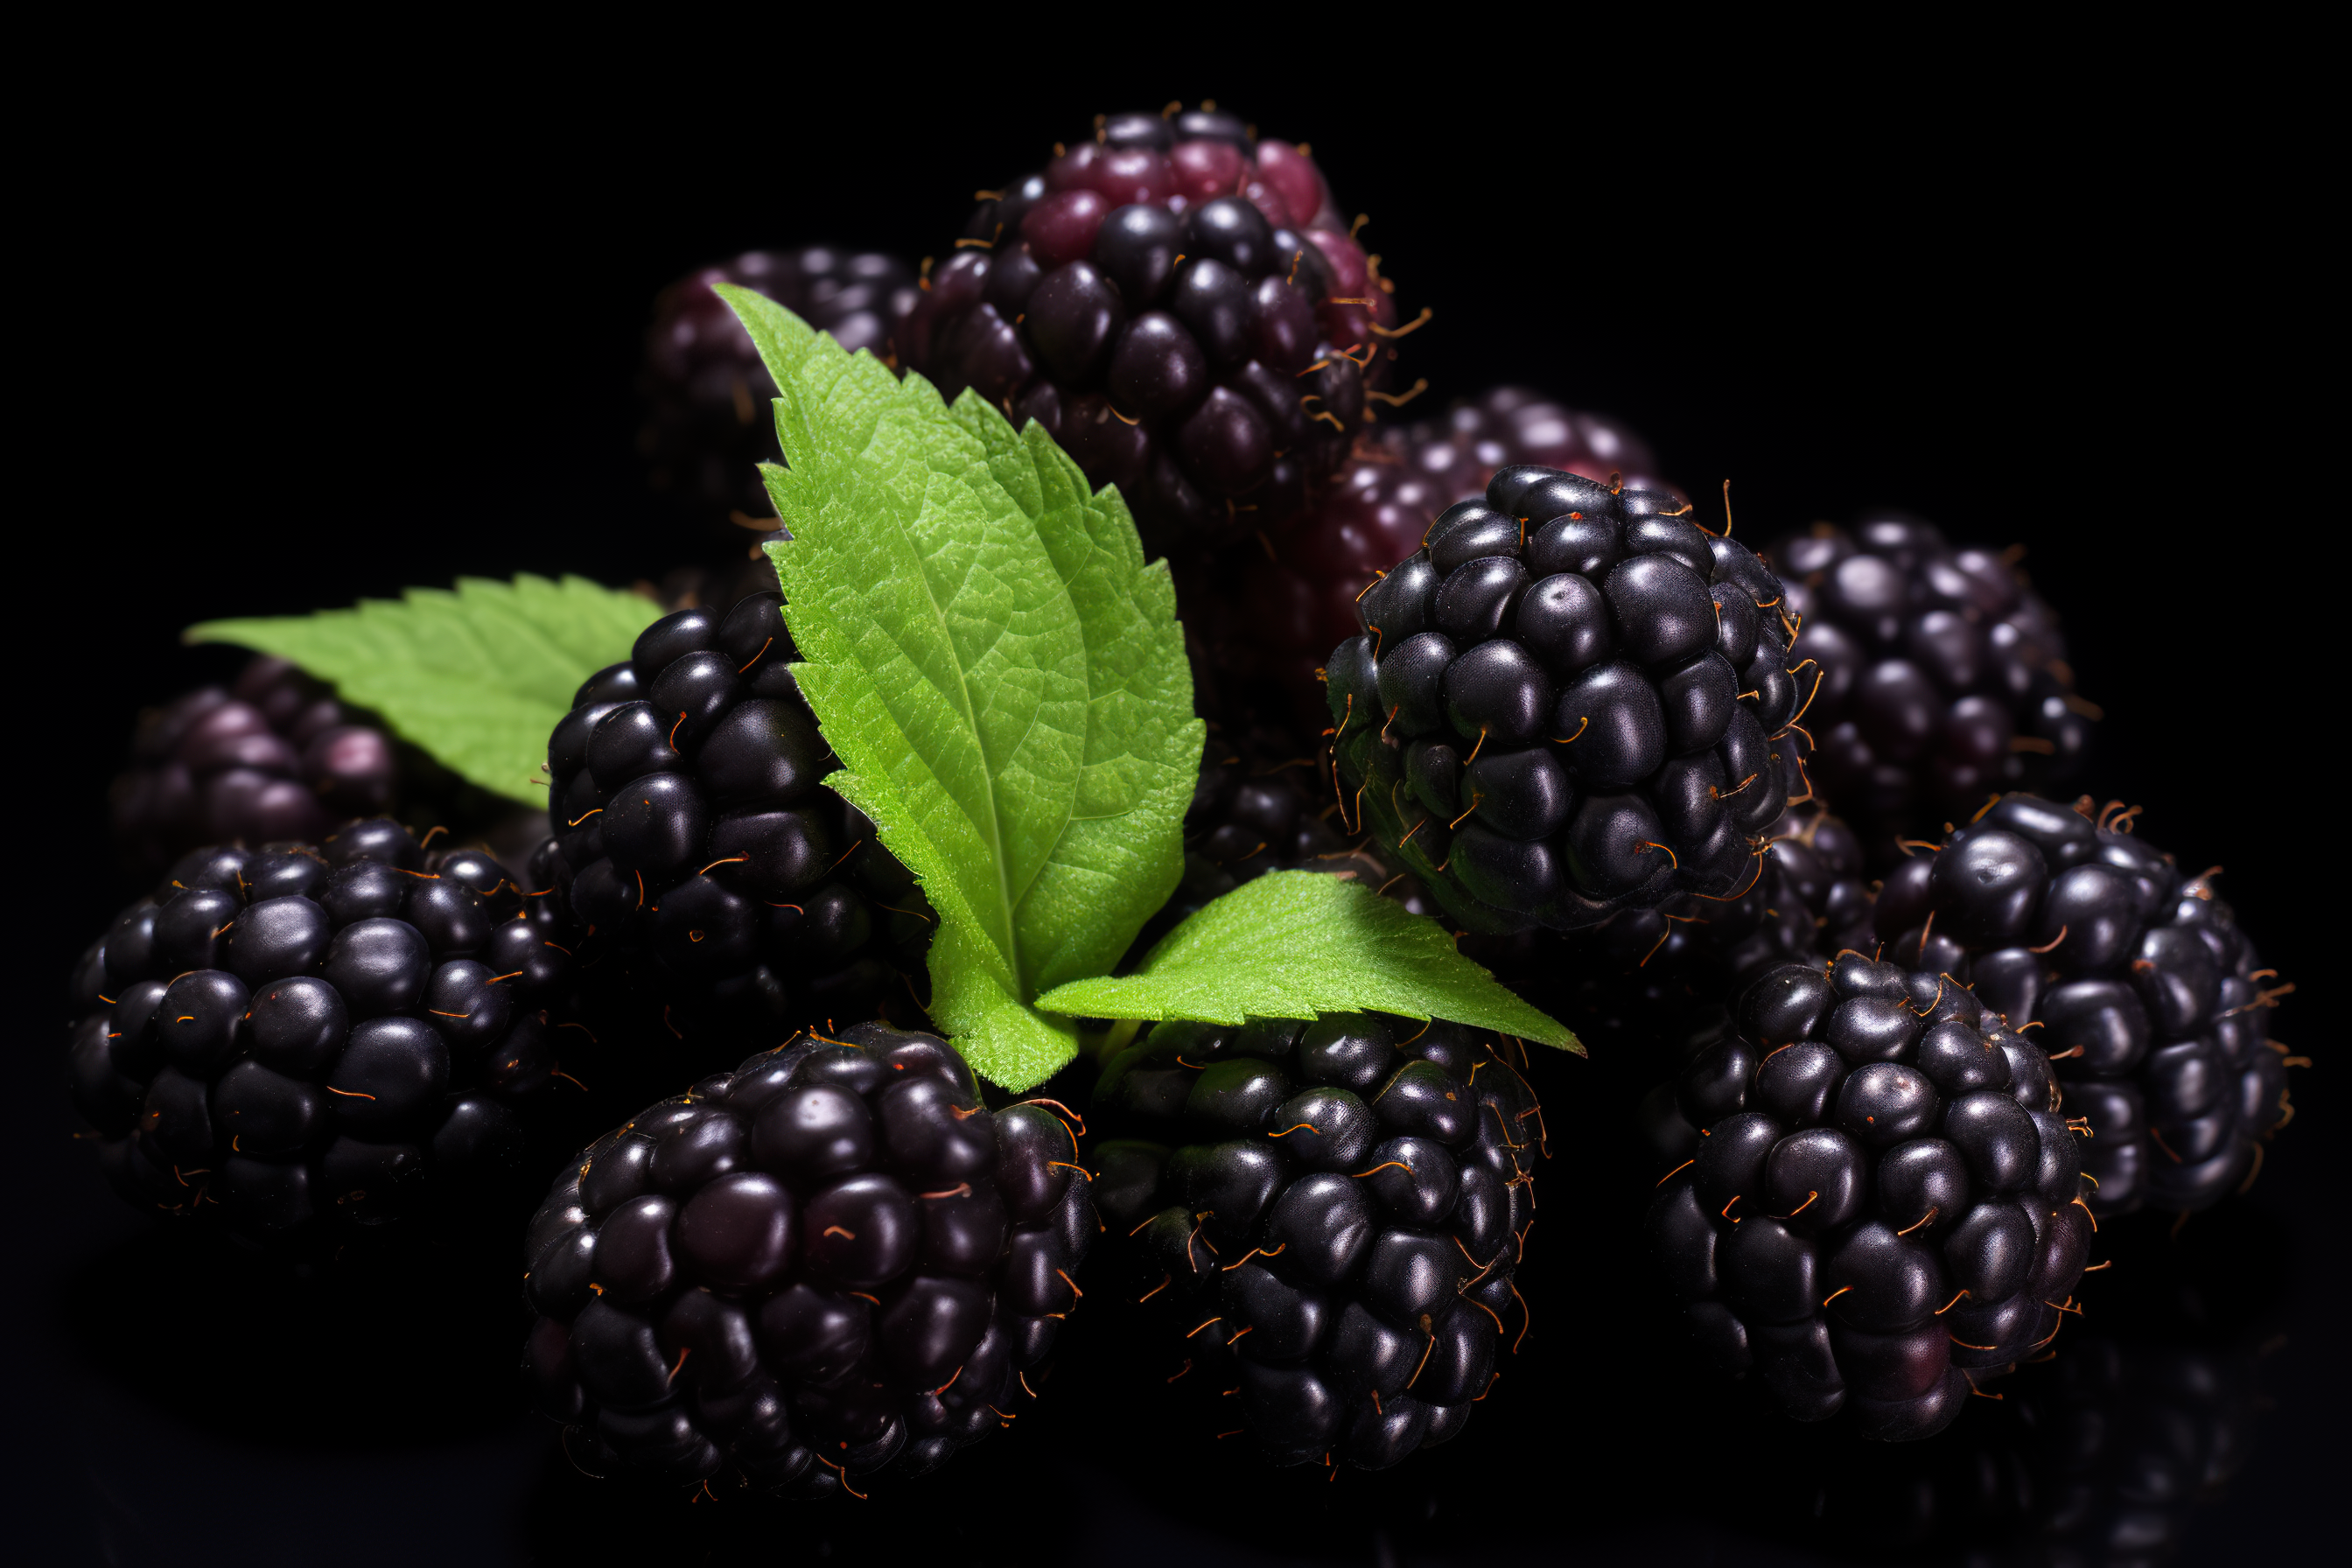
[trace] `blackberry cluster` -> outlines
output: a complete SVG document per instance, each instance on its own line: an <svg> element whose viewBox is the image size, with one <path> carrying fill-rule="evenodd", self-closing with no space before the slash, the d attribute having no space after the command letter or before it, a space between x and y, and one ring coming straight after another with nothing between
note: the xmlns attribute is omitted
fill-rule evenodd
<svg viewBox="0 0 2352 1568"><path fill-rule="evenodd" d="M951 399L969 385L1019 422L1035 417L1097 485L1117 484L1154 552L1172 553L1273 525L1299 508L1311 483L1336 470L1369 415L1368 394L1383 378L1396 314L1387 282L1353 239L1304 146L1258 139L1252 126L1210 107L1181 113L1117 115L1099 120L1094 138L1057 151L1050 165L982 198L951 258L934 270L899 332L902 355Z"/></svg>
<svg viewBox="0 0 2352 1568"><path fill-rule="evenodd" d="M405 827L380 817L350 824L320 842L192 852L86 952L75 974L70 1071L76 1106L100 1135L100 1162L118 1192L141 1207L184 1215L213 1208L230 1228L259 1239L299 1239L339 1225L391 1220L441 1188L461 1187L521 1157L526 1108L548 1090L557 1066L546 1006L571 967L560 910L516 888L498 861L475 849L426 858Z"/></svg>
<svg viewBox="0 0 2352 1568"><path fill-rule="evenodd" d="M1537 465L1605 481L1619 475L1629 489L1667 490L1648 447L1627 429L1600 416L1570 410L1525 389L1507 385L1410 426L1386 426L1360 437L1342 471L1286 524L1265 531L1263 549L1192 573L1198 583L1179 579L1189 621L1202 621L1219 668L1286 690L1311 691L1310 678L1335 645L1357 630L1356 599L1388 566L1416 550L1436 518L1458 501L1478 499L1494 475L1506 467ZM1242 580L1236 588L1226 574L1238 564Z"/></svg>
<svg viewBox="0 0 2352 1568"><path fill-rule="evenodd" d="M111 785L112 826L119 849L142 878L155 876L189 851L205 844L317 839L337 823L392 809L397 778L393 743L381 731L349 721L341 707L318 684L285 660L264 656L251 659L231 687L205 686L142 714L132 737L131 766Z"/></svg>
<svg viewBox="0 0 2352 1568"><path fill-rule="evenodd" d="M1457 503L1432 524L1423 547L1366 589L1357 605L1361 632L1333 651L1326 672L1342 797L1466 930L1483 931L1589 927L1620 908L1654 905L1680 889L1719 896L1741 887L1801 773L1785 737L1798 703L1778 582L1742 544L1702 530L1671 495L1626 489L1547 468L1510 468L1495 476L1483 500Z"/></svg>
<svg viewBox="0 0 2352 1568"><path fill-rule="evenodd" d="M800 1495L832 1493L885 1468L919 1475L1003 1425L1077 1300L1073 1277L1099 1228L1070 1129L1040 1101L988 1110L963 1060L938 1037L860 1024L836 1041L802 1036L649 1109L590 1146L555 1182L526 1237L527 1292L540 1317L526 1341L525 1370L541 1409L590 1438L599 1455L688 1480L733 1469L753 1484Z"/></svg>
<svg viewBox="0 0 2352 1568"><path fill-rule="evenodd" d="M772 511L755 465L778 458L770 405L777 391L742 327L711 287L723 282L747 287L781 303L854 353L863 349L887 359L897 326L917 300L916 277L903 263L887 255L814 245L788 251L751 251L679 279L656 295L640 380L646 418L637 437L655 489L679 494L711 510L737 510L754 520Z"/></svg>
<svg viewBox="0 0 2352 1568"><path fill-rule="evenodd" d="M2266 1039L2263 1015L2287 988L2263 985L2271 977L2212 885L2215 869L2188 878L2167 854L2131 835L2132 814L2112 806L2095 816L2087 796L2072 808L2030 795L2009 795L1937 847L1922 843L1885 878L1874 911L1876 934L1890 958L1968 983L1985 1004L2019 1026L2042 1026L2035 1037L2055 1062L2070 1107L2094 1131L2084 1162L2097 1186L2091 1205L2102 1216L2149 1206L2187 1213L2210 1207L2258 1173L2263 1142L2289 1118L2286 1047Z"/></svg>
<svg viewBox="0 0 2352 1568"><path fill-rule="evenodd" d="M898 979L889 958L916 968L933 918L909 874L881 847L871 825L820 784L835 764L787 668L796 656L781 615L781 595L747 596L723 616L698 607L672 612L645 629L628 659L591 676L549 741L549 766L561 862L557 889L585 931L583 954L613 994L659 1000L668 1026L688 1042L737 1049L824 1017L870 1016Z"/></svg>
<svg viewBox="0 0 2352 1568"><path fill-rule="evenodd" d="M2085 1262L2092 1230L2074 1127L2059 1113L2060 1091L2044 1056L1951 979L1847 953L1825 972L1791 964L1764 976L1739 999L1737 1026L1704 1032L1687 1043L1676 1089L1682 1115L1703 1133L1696 1156L1664 1180L1647 1217L1652 1247L1703 1355L1723 1372L1756 1373L1793 1418L1821 1420L1851 1405L1865 1436L1896 1441L1929 1436L1952 1421L1978 1377L1996 1375L2037 1352L2054 1335Z"/></svg>
<svg viewBox="0 0 2352 1568"><path fill-rule="evenodd" d="M1808 763L1820 789L1872 836L1874 856L1884 863L1896 836L1916 835L1945 820L1963 820L1995 792L2062 786L2080 773L2098 710L2076 695L2055 613L2030 587L2010 554L1952 548L1934 527L1914 520L1884 516L1848 533L1826 525L1776 543L1767 553L1787 585L1790 609L1803 628L1802 653L1816 668L1801 673L1811 694L1805 727L1818 743Z"/></svg>
<svg viewBox="0 0 2352 1568"><path fill-rule="evenodd" d="M1165 1022L1109 1061L1093 1096L1096 1111L1118 1140L1098 1146L1098 1203L1111 1224L1139 1238L1129 1250L1181 1322L1186 1367L1235 1394L1265 1457L1276 1464L1349 1462L1378 1469L1457 1435L1487 1386L1506 1316L1525 1310L1512 1281L1533 1216L1533 1157L1542 1131L1535 1098L1521 1077L1477 1032L1461 1026L1335 1014L1312 1024L1260 1020L1240 1028Z"/></svg>

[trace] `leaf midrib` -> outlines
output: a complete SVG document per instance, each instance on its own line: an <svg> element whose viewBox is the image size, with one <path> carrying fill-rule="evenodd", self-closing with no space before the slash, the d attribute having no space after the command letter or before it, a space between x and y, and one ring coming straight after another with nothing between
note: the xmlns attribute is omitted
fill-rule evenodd
<svg viewBox="0 0 2352 1568"><path fill-rule="evenodd" d="M994 774L974 705L971 675L927 570L918 573L940 636L954 664L965 724L973 740L986 799L988 836L1003 928L1005 955L1013 983L1025 992L1027 987L1022 970L1015 909L1011 900L1002 816L998 807ZM903 517L893 521L907 548L919 563L928 560ZM873 448L887 421L877 421L866 442L869 451ZM1032 999L1025 995L1018 998L1024 1003ZM947 475L959 485L965 482Z"/></svg>

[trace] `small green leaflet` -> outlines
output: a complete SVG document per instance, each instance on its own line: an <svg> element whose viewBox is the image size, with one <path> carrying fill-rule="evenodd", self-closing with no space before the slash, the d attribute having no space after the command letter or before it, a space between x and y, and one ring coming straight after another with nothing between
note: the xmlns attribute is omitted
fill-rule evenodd
<svg viewBox="0 0 2352 1568"><path fill-rule="evenodd" d="M568 575L559 582L525 574L509 583L460 577L453 590L410 588L400 601L362 600L356 607L298 616L216 620L188 628L186 642L236 644L283 658L332 685L343 700L375 710L400 734L475 784L532 806L548 805L544 763L549 738L586 675L627 657L637 634L662 612L648 599Z"/></svg>
<svg viewBox="0 0 2352 1568"><path fill-rule="evenodd" d="M1040 1007L1069 1016L1197 1020L1236 1025L1248 1016L1309 1018L1332 1010L1375 1010L1417 1018L1439 1017L1583 1053L1570 1030L1518 998L1457 951L1443 928L1350 879L1317 872L1266 872L1205 906L1162 939L1130 976L1084 979L1061 985L1037 999Z"/></svg>
<svg viewBox="0 0 2352 1568"><path fill-rule="evenodd" d="M721 286L779 387L776 426L789 467L764 469L770 493L791 537L772 546L802 663L794 672L845 771L827 781L877 823L888 847L918 875L940 921L929 955L932 1014L978 1070L1009 1089L1034 1086L1076 1054L1073 1028L1030 1005L1043 989L1108 971L1175 887L1181 871L1181 826L1203 745L1166 563L1146 563L1130 515L1114 489L1092 494L1078 468L1035 424L1017 433L996 409L969 392L950 409L919 374L899 379L868 355L851 356L780 306L749 290Z"/></svg>

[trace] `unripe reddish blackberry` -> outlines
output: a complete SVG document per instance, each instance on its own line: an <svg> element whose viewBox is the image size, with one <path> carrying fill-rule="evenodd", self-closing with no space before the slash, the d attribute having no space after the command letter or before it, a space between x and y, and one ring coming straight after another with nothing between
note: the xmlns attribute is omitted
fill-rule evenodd
<svg viewBox="0 0 2352 1568"><path fill-rule="evenodd" d="M1868 836L1874 860L1886 861L1896 837L1932 834L1940 823L1965 820L1992 794L2021 787L2042 791L2069 784L2081 771L2098 710L2076 695L2056 615L2031 588L2011 554L1952 547L1937 529L1915 519L1882 515L1848 532L1825 525L1777 542L1766 554L1788 588L1790 611L1804 628L1805 730L1816 742L1807 763L1820 791Z"/></svg>
<svg viewBox="0 0 2352 1568"><path fill-rule="evenodd" d="M1018 422L1035 417L1097 484L1117 484L1155 554L1186 552L1278 523L1303 504L1310 486L1336 470L1368 417L1367 394L1381 383L1397 316L1387 282L1355 240L1305 146L1261 139L1236 117L1209 108L1181 113L1105 116L1089 140L1060 147L1047 168L983 195L952 256L931 270L898 335L902 359L951 398L971 386Z"/></svg>
<svg viewBox="0 0 2352 1568"><path fill-rule="evenodd" d="M646 418L637 438L655 489L677 494L718 514L731 510L760 519L772 512L755 465L778 458L770 407L777 390L736 316L711 289L718 282L742 285L778 301L854 353L863 349L887 359L896 327L916 299L914 272L893 257L826 246L780 251L751 251L679 279L656 296L640 380Z"/></svg>
<svg viewBox="0 0 2352 1568"><path fill-rule="evenodd" d="M1232 1398L1264 1454L1274 1464L1347 1463L1380 1469L1458 1434L1487 1388L1507 1322L1525 1333L1525 1305L1512 1281L1534 1215L1533 1172L1543 1132L1535 1097L1493 1036L1459 1026L1345 1014L1313 1022L1259 1020L1239 1028L1162 1022L1110 1060L1094 1091L1098 1172L1095 1194L1164 1337L1178 1375Z"/></svg>
<svg viewBox="0 0 2352 1568"><path fill-rule="evenodd" d="M1939 847L1918 841L1883 881L1873 917L1888 959L1957 977L2017 1027L2039 1026L2031 1037L2051 1056L2064 1087L2069 1109L2093 1130L2084 1160L2096 1184L2091 1207L2102 1215L2148 1207L2184 1212L2205 1209L2250 1182L2260 1169L2263 1142L2289 1119L2287 1047L2266 1038L2265 1013L2291 987L2277 985L2213 885L2219 868L2188 877L2168 855L2131 834L2135 812L2011 795L1991 805Z"/></svg>
<svg viewBox="0 0 2352 1568"><path fill-rule="evenodd" d="M1422 547L1363 592L1356 609L1361 630L1329 656L1327 691L1341 798L1467 931L1574 930L1685 891L1722 897L1747 884L1771 825L1804 787L1788 731L1798 704L1779 583L1742 544L1701 528L1677 499L1535 467L1498 472L1482 500L1453 506L1430 527Z"/></svg>
<svg viewBox="0 0 2352 1568"><path fill-rule="evenodd" d="M229 688L205 686L141 715L132 738L131 767L114 780L110 793L114 836L121 854L142 878L152 877L200 845L317 839L340 822L393 809L397 775L393 742L379 730L352 722L325 689L286 660L257 655Z"/></svg>
<svg viewBox="0 0 2352 1568"><path fill-rule="evenodd" d="M1681 1113L1701 1134L1695 1155L1662 1181L1647 1218L1652 1248L1702 1356L1725 1373L1757 1374L1790 1416L1815 1421L1853 1406L1865 1436L1895 1441L1927 1436L1951 1422L1975 1384L2039 1352L2056 1332L2084 1265L2093 1230L2075 1126L2061 1113L2059 1087L2042 1051L1951 978L1846 953L1826 970L1789 965L1759 979L1740 999L1736 1018L1687 1040L1676 1088Z"/></svg>
<svg viewBox="0 0 2352 1568"><path fill-rule="evenodd" d="M589 978L614 1005L653 1009L690 1050L740 1050L802 1026L869 1015L887 999L908 1000L902 973L919 969L933 918L912 878L879 844L871 825L821 784L836 765L787 668L795 656L774 591L747 597L723 615L703 608L678 610L653 623L637 638L632 658L590 676L550 739L548 762L560 863L556 890L580 923Z"/></svg>
<svg viewBox="0 0 2352 1568"><path fill-rule="evenodd" d="M547 898L528 899L488 854L467 848L427 858L405 827L376 817L350 824L320 844L208 848L190 854L87 952L75 975L70 1071L76 1106L100 1134L100 1160L117 1191L141 1207L215 1221L257 1239L303 1243L347 1226L392 1220L436 1195L463 1195L520 1158L530 1109L544 1100L557 1068L548 1009L572 966L562 914Z"/></svg>
<svg viewBox="0 0 2352 1568"><path fill-rule="evenodd" d="M1360 437L1342 470L1286 523L1265 530L1259 551L1239 546L1229 557L1180 577L1189 623L1197 622L1220 669L1281 689L1303 690L1333 646L1357 631L1356 600L1379 574L1416 549L1436 519L1455 503L1480 498L1495 473L1511 466L1538 465L1606 481L1618 475L1630 489L1669 490L1647 446L1625 427L1601 416L1570 410L1524 388L1505 385L1414 424L1381 426Z"/></svg>
<svg viewBox="0 0 2352 1568"><path fill-rule="evenodd" d="M557 1179L526 1237L526 1290L540 1317L525 1342L525 1372L540 1406L607 1458L684 1480L733 1472L760 1486L803 1496L853 1490L876 1471L919 1475L1012 1419L1078 1295L1074 1278L1099 1227L1069 1126L1043 1101L988 1110L964 1061L939 1037L860 1024L835 1041L803 1035L649 1109L590 1146Z"/></svg>

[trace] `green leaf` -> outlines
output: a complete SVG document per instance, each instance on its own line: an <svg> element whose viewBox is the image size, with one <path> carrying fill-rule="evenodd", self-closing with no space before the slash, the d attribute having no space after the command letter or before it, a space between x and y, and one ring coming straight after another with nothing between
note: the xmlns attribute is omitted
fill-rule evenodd
<svg viewBox="0 0 2352 1568"><path fill-rule="evenodd" d="M1444 929L1350 879L1307 870L1267 873L1212 901L1163 938L1131 975L1079 980L1040 996L1039 1006L1068 1016L1198 1020L1237 1025L1246 1016L1308 1018L1334 1011L1371 1010L1425 1019L1435 1016L1583 1053L1570 1030L1500 985L1484 968L1459 954Z"/></svg>
<svg viewBox="0 0 2352 1568"><path fill-rule="evenodd" d="M771 544L803 662L794 672L845 773L828 781L877 821L886 844L919 879L941 922L931 949L932 1013L978 1069L1008 1089L1041 1082L1076 1052L1070 1026L1033 1010L1039 991L1109 969L1181 877L1181 826L1203 745L1166 563L1146 563L1131 518L1115 489L1091 494L1079 469L1034 422L1022 431L969 391L950 409L919 374L899 379L866 354L849 355L772 300L721 285L777 384L777 432L789 466L763 470L790 540Z"/></svg>
<svg viewBox="0 0 2352 1568"><path fill-rule="evenodd" d="M509 583L461 577L453 590L410 588L400 601L362 601L355 607L299 616L216 620L188 628L186 642L236 644L285 658L334 687L342 700L375 711L400 734L478 786L540 807L549 805L543 764L549 738L586 674L627 657L638 633L662 612L650 600L571 575L559 582L525 574Z"/></svg>

